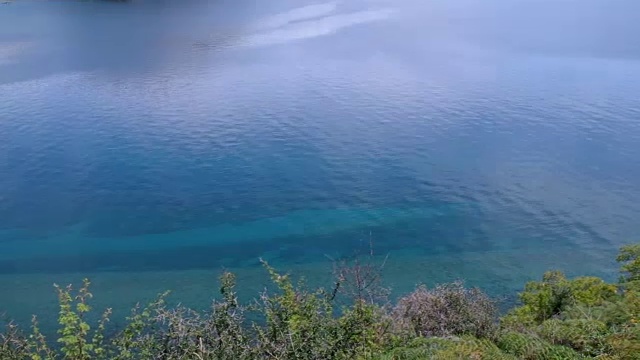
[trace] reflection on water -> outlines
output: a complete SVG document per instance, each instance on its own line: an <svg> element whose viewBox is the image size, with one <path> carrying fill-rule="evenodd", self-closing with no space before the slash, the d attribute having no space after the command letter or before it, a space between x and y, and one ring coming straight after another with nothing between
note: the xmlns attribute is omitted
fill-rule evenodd
<svg viewBox="0 0 640 360"><path fill-rule="evenodd" d="M639 153L640 133L640 63L631 0L604 7L598 0L581 1L576 15L575 1L411 1L343 1L308 3L281 0L273 2L226 1L148 2L129 4L70 2L15 2L0 9L0 289L0 306L21 317L50 306L50 284L91 276L105 296L101 301L122 308L167 288L183 289L186 303L203 304L211 278L223 266L239 272L253 291L265 281L257 260L260 256L283 268L296 269L317 283L326 281L327 257L351 256L373 241L378 254L390 254L386 278L398 292L418 284L464 278L495 293L510 293L548 267L614 277L612 259L618 246L637 237L640 221Z"/></svg>

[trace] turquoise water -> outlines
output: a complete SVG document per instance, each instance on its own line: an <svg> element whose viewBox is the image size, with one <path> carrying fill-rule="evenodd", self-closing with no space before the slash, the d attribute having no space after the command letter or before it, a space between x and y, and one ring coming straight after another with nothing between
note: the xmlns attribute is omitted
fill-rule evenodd
<svg viewBox="0 0 640 360"><path fill-rule="evenodd" d="M86 275L93 279L97 307L114 306L119 313L165 289L174 289L176 301L203 307L215 290L214 279L223 267L238 272L246 297L265 287L266 279L258 260L260 256L279 268L303 274L314 285L330 285L331 259L367 253L371 242L379 259L389 256L385 272L387 284L398 294L422 282L430 284L462 278L508 300L524 283L550 268L614 278L617 270L613 258L619 246L637 239L640 232L640 60L636 1L471 1L344 1L307 3L283 0L255 2L243 1L148 1L131 4L94 2L16 2L0 6L0 310L21 320L56 308L51 284L77 281Z"/></svg>

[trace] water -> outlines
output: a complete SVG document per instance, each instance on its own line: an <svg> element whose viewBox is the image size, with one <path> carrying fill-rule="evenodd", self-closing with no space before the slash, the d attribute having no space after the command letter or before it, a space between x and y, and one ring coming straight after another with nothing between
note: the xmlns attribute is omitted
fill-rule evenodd
<svg viewBox="0 0 640 360"><path fill-rule="evenodd" d="M132 4L93 2L16 2L0 7L0 307L21 320L56 309L51 284L77 281L86 275L93 280L97 307L115 306L117 313L168 288L175 290L175 300L202 307L215 292L214 278L223 267L238 272L244 296L265 287L265 275L258 262L260 256L279 268L306 276L312 284L328 285L332 259L368 252L370 242L378 259L388 255L385 278L397 295L422 282L430 284L462 278L494 294L508 297L548 268L615 278L617 248L640 235L640 46L637 1L562 1L384 0L320 2L246 1L149 1Z"/></svg>

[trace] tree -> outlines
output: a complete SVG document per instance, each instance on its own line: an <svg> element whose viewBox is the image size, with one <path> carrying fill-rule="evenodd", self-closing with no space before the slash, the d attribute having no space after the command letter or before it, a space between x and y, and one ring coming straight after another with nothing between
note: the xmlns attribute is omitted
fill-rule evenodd
<svg viewBox="0 0 640 360"><path fill-rule="evenodd" d="M619 254L615 260L622 264L621 269L622 276L620 282L627 288L631 288L636 290L640 290L640 244L635 244L622 247Z"/></svg>

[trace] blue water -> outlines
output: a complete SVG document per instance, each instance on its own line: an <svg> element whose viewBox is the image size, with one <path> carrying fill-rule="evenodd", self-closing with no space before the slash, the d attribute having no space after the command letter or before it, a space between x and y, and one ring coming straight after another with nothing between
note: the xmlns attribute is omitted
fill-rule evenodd
<svg viewBox="0 0 640 360"><path fill-rule="evenodd" d="M512 296L524 283L550 268L614 278L616 249L640 236L640 27L638 1L376 0L321 2L240 0L236 1L145 1L136 3L19 1L0 6L0 310L22 319L56 306L50 284L92 277L98 303L124 308L166 289L174 289L179 300L197 306L206 303L220 268L236 270L250 291L262 288L265 280L258 261L261 256L282 269L295 271L316 284L327 284L332 259L368 252L370 242L379 258L389 255L385 276L396 295L422 282L432 283L462 278L496 295Z"/></svg>

